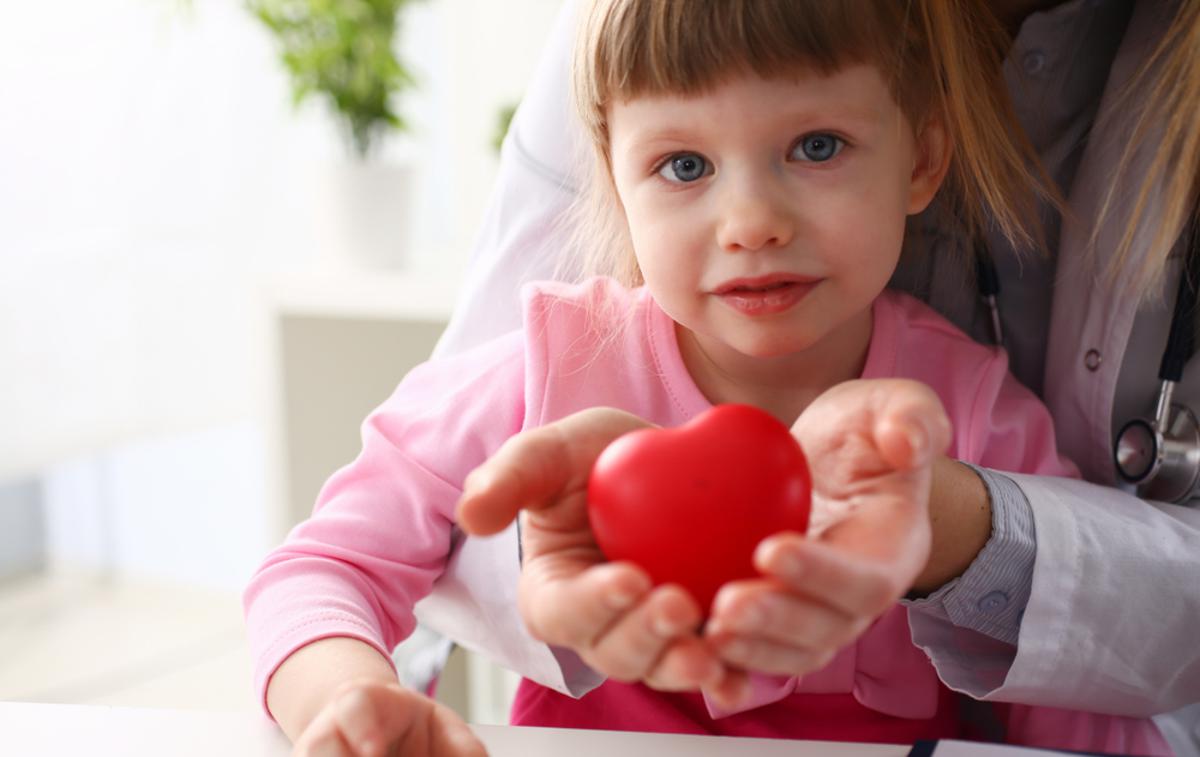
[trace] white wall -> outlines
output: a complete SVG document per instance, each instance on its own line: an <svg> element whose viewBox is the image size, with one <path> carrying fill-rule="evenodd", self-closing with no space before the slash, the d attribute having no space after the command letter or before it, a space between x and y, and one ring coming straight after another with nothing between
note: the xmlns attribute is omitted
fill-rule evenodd
<svg viewBox="0 0 1200 757"><path fill-rule="evenodd" d="M114 452L148 467L140 471L121 467L127 491L156 486L152 472L201 453L195 445L253 431L262 418L264 373L260 296L263 276L308 265L319 258L322 177L326 166L342 157L342 148L323 108L314 103L295 112L273 41L237 0L62 0L55 2L0 2L0 378L0 480L55 469L89 470ZM416 267L452 269L463 265L496 171L490 141L498 107L520 97L560 4L556 0L428 0L405 11L402 54L419 76L422 88L405 102L415 132L388 144L388 154L415 159L421 182ZM257 505L253 472L212 450L213 465L228 463L238 496L219 504L231 518ZM56 502L82 508L96 490L82 472L57 489ZM120 545L155 538L110 528ZM165 498L165 508L186 506Z"/></svg>

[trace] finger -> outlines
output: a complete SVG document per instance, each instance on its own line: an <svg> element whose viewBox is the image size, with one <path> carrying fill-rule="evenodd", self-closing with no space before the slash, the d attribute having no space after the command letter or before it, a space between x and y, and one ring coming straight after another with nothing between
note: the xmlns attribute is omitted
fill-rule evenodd
<svg viewBox="0 0 1200 757"><path fill-rule="evenodd" d="M495 454L467 477L462 497L457 506L457 522L469 533L480 535L497 533L509 525L521 509L537 510L553 505L564 492L585 489L592 464L608 444L623 434L650 425L631 414L608 408L592 408L509 438Z"/></svg>
<svg viewBox="0 0 1200 757"><path fill-rule="evenodd" d="M381 733L375 706L367 688L357 687L339 696L335 702L333 710L334 721L345 742L352 747L353 753L365 757L376 757L383 753L385 742Z"/></svg>
<svg viewBox="0 0 1200 757"><path fill-rule="evenodd" d="M791 428L807 452L840 454L848 440L862 433L877 450L886 464L897 470L908 470L919 467L946 449L951 437L950 423L939 398L930 388L919 382L903 379L871 379L843 382L824 392L800 416Z"/></svg>
<svg viewBox="0 0 1200 757"><path fill-rule="evenodd" d="M336 729L331 729L303 745L298 744L296 751L297 757L356 757L355 752Z"/></svg>
<svg viewBox="0 0 1200 757"><path fill-rule="evenodd" d="M931 537L928 498L933 476L927 470L923 481L896 482L895 478L883 485L869 485L862 488L852 505L811 537L785 531L765 539L756 550L755 566L760 570L774 573L795 586L799 580L836 592L843 586L822 587L798 574L789 579L789 574L806 569L801 563L807 554L838 574L857 568L860 574L877 576L882 572L887 583L911 581L928 559ZM913 473L899 476L917 476Z"/></svg>
<svg viewBox="0 0 1200 757"><path fill-rule="evenodd" d="M653 590L643 601L621 616L592 640L585 656L585 661L610 677L627 682L641 680L650 673L671 642L680 636L694 630L700 624L701 614L696 602L681 587L666 585ZM677 682L680 687L688 682Z"/></svg>
<svg viewBox="0 0 1200 757"><path fill-rule="evenodd" d="M877 394L881 399L881 404L876 413L875 436L876 444L885 461L898 470L911 470L928 464L933 458L946 450L951 440L951 425L940 400L934 392L925 385L911 381L898 382L893 391Z"/></svg>
<svg viewBox="0 0 1200 757"><path fill-rule="evenodd" d="M464 483L464 490L457 507L456 521L469 533L480 535L497 533L508 526L523 507L535 508L550 501L571 482L574 473L569 469L566 439L558 426L551 424L509 438L494 455L469 474Z"/></svg>
<svg viewBox="0 0 1200 757"><path fill-rule="evenodd" d="M652 587L650 579L642 570L626 562L605 563L586 569L574 576L554 575L558 564L552 560L530 561L521 575L518 598L521 614L530 632L535 638L548 643L578 649L588 646L623 614L642 600Z"/></svg>
<svg viewBox="0 0 1200 757"><path fill-rule="evenodd" d="M836 650L807 650L765 639L740 636L720 637L711 641L722 661L733 667L774 675L802 675L825 667L832 658Z"/></svg>
<svg viewBox="0 0 1200 757"><path fill-rule="evenodd" d="M382 750L371 756L395 753L402 754L427 754L431 757L474 757L486 755L486 751L475 735L460 717L442 704L398 684L364 686L360 691L366 696L375 715Z"/></svg>
<svg viewBox="0 0 1200 757"><path fill-rule="evenodd" d="M858 636L868 625L869 619L854 617L807 596L781 589L776 582L757 580L726 585L717 595L712 615L706 627L706 635L755 637L813 652L840 648Z"/></svg>
<svg viewBox="0 0 1200 757"><path fill-rule="evenodd" d="M907 588L914 573L906 557L897 564L875 559L866 559L840 546L833 546L788 535L767 538L757 548L754 556L755 566L763 573L779 580L790 590L849 616L874 618L890 607ZM843 529L844 523L833 528Z"/></svg>
<svg viewBox="0 0 1200 757"><path fill-rule="evenodd" d="M647 686L662 691L690 691L719 684L726 673L711 647L701 639L685 637L671 642L644 680Z"/></svg>
<svg viewBox="0 0 1200 757"><path fill-rule="evenodd" d="M433 747L431 751L432 757L487 757L486 748L472 730L460 717L447 707L435 702L431 715L431 730L434 736L431 740ZM410 754L407 750L401 749L399 754Z"/></svg>
<svg viewBox="0 0 1200 757"><path fill-rule="evenodd" d="M741 704L750 694L750 682L748 674L740 670L727 668L722 679L715 685L704 688L704 693L711 697L720 705L728 709L735 708Z"/></svg>

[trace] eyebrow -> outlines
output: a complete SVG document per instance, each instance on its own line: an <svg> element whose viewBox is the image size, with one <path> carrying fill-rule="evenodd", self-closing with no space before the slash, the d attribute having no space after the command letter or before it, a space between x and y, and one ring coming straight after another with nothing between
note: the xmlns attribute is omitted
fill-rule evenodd
<svg viewBox="0 0 1200 757"><path fill-rule="evenodd" d="M782 124L794 124L798 134L809 128L823 128L818 124L826 124L831 127L839 123L852 122L861 127L873 127L880 123L879 113L874 109L852 106L828 108L817 111L809 109L798 110L778 116L777 120ZM671 125L660 129L650 128L642 132L636 132L632 143L640 147L650 146L660 142L688 142L698 137L697 132L694 128Z"/></svg>

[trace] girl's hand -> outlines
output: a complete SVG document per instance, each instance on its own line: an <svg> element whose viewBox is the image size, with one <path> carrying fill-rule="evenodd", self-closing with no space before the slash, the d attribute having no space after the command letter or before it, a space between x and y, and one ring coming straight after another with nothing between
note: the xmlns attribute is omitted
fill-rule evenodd
<svg viewBox="0 0 1200 757"><path fill-rule="evenodd" d="M295 742L293 753L294 757L387 757L394 755L421 757L486 757L487 751L466 724L451 710L427 697L394 683L381 683L371 680L345 684L316 716Z"/></svg>
<svg viewBox="0 0 1200 757"><path fill-rule="evenodd" d="M580 412L551 424L519 434L506 442L496 454L468 477L456 517L468 533L483 535L502 531L523 509L521 526L523 561L519 590L520 612L531 634L540 641L574 650L593 670L619 681L640 681L660 690L692 690L708 686L725 699L736 696L727 690L741 686L745 676L725 669L697 633L703 615L694 600L678 585L653 588L646 573L629 563L608 563L597 545L589 525L586 503L587 482L593 463L608 444L625 433L650 426L647 422L618 410L599 408Z"/></svg>
<svg viewBox="0 0 1200 757"><path fill-rule="evenodd" d="M912 380L855 380L831 388L808 407L792 428L809 460L813 478L813 512L809 535L781 534L763 540L755 554L755 564L766 577L729 584L719 592L705 635L725 663L736 668L765 673L799 675L824 667L841 648L858 638L873 621L909 590L928 561L931 541L929 501L933 465L959 465L940 457L950 442L950 425L940 401L930 389Z"/></svg>

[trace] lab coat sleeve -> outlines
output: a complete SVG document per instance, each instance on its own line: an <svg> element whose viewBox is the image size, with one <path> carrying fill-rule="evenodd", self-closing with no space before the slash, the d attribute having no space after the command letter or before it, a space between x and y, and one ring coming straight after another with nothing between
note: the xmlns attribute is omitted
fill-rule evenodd
<svg viewBox="0 0 1200 757"><path fill-rule="evenodd" d="M986 422L987 429L976 428L972 462L1002 471L1019 486L1031 506L1036 542L1032 589L1022 618L1016 647L929 613L909 612L913 641L927 652L945 683L976 698L1131 716L1146 716L1169 711L1200 699L1200 580L1200 510L1143 501L1115 489L1080 481L1073 465L1056 455L1048 413L1042 405L1009 376L993 391L981 380L981 411L973 423Z"/></svg>
<svg viewBox="0 0 1200 757"><path fill-rule="evenodd" d="M1139 500L1116 489L1079 481L1014 474L1013 479L1025 491L1033 509L1038 544L1032 592L1021 627L1018 650L1003 681L986 681L986 698L1085 709L1124 715L1153 715L1200 700L1200 510Z"/></svg>

